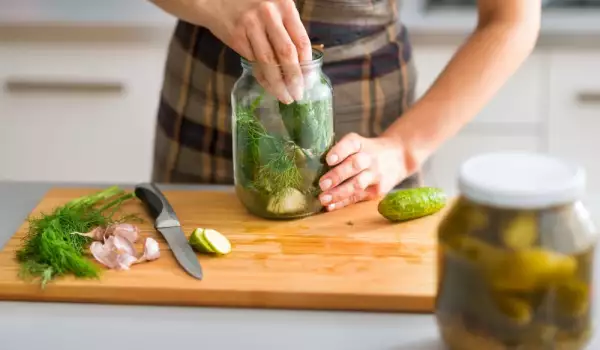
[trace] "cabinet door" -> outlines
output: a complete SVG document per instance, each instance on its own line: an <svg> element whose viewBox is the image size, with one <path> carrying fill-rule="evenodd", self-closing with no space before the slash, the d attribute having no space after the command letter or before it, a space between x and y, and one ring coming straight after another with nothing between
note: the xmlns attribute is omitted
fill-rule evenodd
<svg viewBox="0 0 600 350"><path fill-rule="evenodd" d="M439 187L445 190L449 195L453 196L458 194L457 187L457 178L459 169L462 163L471 157L480 153L511 150L538 151L542 149L541 139L536 135L503 135L489 134L469 130L463 132L446 142L430 159L423 169L426 185Z"/></svg>
<svg viewBox="0 0 600 350"><path fill-rule="evenodd" d="M8 180L37 181L110 182L132 182L145 181L150 178L154 128L167 41L160 45L122 45L74 43L37 43L0 45L0 126L0 178Z"/></svg>
<svg viewBox="0 0 600 350"><path fill-rule="evenodd" d="M575 52L565 53L555 53L552 57L550 88L549 111L550 115L548 127L549 134L548 145L551 152L568 160L579 163L586 168L589 193L594 196L600 195L600 162L598 156L600 145L600 52L581 51Z"/></svg>
<svg viewBox="0 0 600 350"><path fill-rule="evenodd" d="M548 71L547 56L543 53L533 53L524 64L507 82L490 102L473 121L474 124L494 124L535 125L540 123L544 120L545 102L545 95L547 87L547 79ZM433 47L417 46L414 49L414 57L418 72L417 93L418 98L423 95L446 66L457 48L450 46Z"/></svg>

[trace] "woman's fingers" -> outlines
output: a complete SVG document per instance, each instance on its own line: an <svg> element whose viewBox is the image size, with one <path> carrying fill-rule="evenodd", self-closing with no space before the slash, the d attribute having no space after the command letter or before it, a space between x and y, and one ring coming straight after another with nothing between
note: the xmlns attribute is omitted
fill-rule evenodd
<svg viewBox="0 0 600 350"><path fill-rule="evenodd" d="M270 2L265 2L262 8L262 15L267 31L267 35L275 52L276 57L280 65L281 71L283 75L286 86L292 97L296 100L301 100L303 92L303 83L302 74L299 63L298 54L296 47L283 23L283 17L276 5Z"/></svg>
<svg viewBox="0 0 600 350"><path fill-rule="evenodd" d="M320 186L323 191L326 191L337 186L371 166L371 158L365 153L355 153L346 158L343 162L336 166L320 178Z"/></svg>
<svg viewBox="0 0 600 350"><path fill-rule="evenodd" d="M284 2L283 9L283 23L291 39L295 45L298 56L300 62L312 60L312 46L306 30L301 20L300 15L293 1Z"/></svg>
<svg viewBox="0 0 600 350"><path fill-rule="evenodd" d="M243 57L249 61L253 61L255 60L252 48L248 37L244 27L237 27L231 43L231 48L237 52Z"/></svg>
<svg viewBox="0 0 600 350"><path fill-rule="evenodd" d="M263 76L265 80L263 87L283 102L288 104L294 101L285 85L281 72L277 64L277 59L266 33L266 27L259 21L257 17L251 16L246 19L247 36L250 42L256 63L255 69L259 70L258 74Z"/></svg>
<svg viewBox="0 0 600 350"><path fill-rule="evenodd" d="M334 188L329 191L322 193L319 198L322 205L328 205L335 203L343 202L349 199L351 203L353 199L361 198L368 187L374 184L377 180L375 174L371 171L367 169L359 173L351 179Z"/></svg>
<svg viewBox="0 0 600 350"><path fill-rule="evenodd" d="M363 191L364 192L359 192L338 202L334 202L326 206L327 210L330 211L337 210L350 205L356 203L366 200L368 198L368 194L367 193Z"/></svg>
<svg viewBox="0 0 600 350"><path fill-rule="evenodd" d="M350 133L342 138L339 142L334 145L328 153L326 159L329 166L334 166L341 162L351 155L360 152L362 146L361 143L362 138L358 134L354 133Z"/></svg>

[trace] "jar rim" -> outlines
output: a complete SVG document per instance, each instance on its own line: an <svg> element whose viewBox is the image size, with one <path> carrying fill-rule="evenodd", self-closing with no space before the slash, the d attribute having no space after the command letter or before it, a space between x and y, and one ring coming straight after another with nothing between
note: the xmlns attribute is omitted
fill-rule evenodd
<svg viewBox="0 0 600 350"><path fill-rule="evenodd" d="M324 52L312 46L312 59L305 61L300 61L299 66L303 68L308 68L317 66L321 66L324 58ZM240 55L241 64L243 68L247 69L251 69L256 63L255 61L250 61L244 57ZM271 64L268 66L277 67L281 67L281 64Z"/></svg>
<svg viewBox="0 0 600 350"><path fill-rule="evenodd" d="M496 207L516 209L540 209L573 203L581 200L584 195L586 180L585 170L581 166L547 154L535 152L515 151L493 152L480 154L470 158L462 164L459 171L458 186L461 195L475 202Z"/></svg>

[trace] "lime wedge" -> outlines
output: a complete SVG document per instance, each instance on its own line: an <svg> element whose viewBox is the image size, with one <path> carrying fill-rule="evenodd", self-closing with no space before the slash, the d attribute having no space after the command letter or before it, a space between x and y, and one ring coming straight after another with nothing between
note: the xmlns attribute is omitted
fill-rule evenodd
<svg viewBox="0 0 600 350"><path fill-rule="evenodd" d="M231 252L231 245L228 239L216 230L208 229L196 228L193 232L189 239L190 245L196 250L202 253L225 255Z"/></svg>

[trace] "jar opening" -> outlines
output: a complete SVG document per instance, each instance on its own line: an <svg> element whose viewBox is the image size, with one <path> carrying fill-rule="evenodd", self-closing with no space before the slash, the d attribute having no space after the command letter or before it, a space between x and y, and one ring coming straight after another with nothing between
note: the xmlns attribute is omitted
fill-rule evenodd
<svg viewBox="0 0 600 350"><path fill-rule="evenodd" d="M308 61L303 61L299 62L299 66L304 69L316 68L322 66L324 54L323 51L317 49L313 47L312 50L312 59ZM241 64L244 69L251 69L258 64L254 61L250 61L243 57L241 57ZM277 67L282 67L282 64L269 64L261 63L260 66Z"/></svg>

